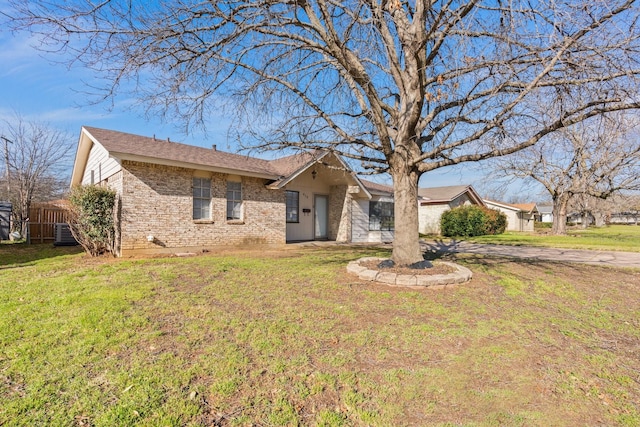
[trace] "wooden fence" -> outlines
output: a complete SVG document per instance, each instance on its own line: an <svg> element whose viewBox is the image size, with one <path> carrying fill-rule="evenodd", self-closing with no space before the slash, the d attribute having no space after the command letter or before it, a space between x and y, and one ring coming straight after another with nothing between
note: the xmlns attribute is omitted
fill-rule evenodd
<svg viewBox="0 0 640 427"><path fill-rule="evenodd" d="M55 224L68 222L69 215L67 210L61 208L41 207L34 207L29 210L29 230L31 243L47 243L55 241Z"/></svg>

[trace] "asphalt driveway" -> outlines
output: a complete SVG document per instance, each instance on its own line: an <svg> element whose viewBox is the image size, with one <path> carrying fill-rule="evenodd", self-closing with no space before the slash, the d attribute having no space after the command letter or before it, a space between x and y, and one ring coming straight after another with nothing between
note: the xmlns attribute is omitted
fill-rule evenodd
<svg viewBox="0 0 640 427"><path fill-rule="evenodd" d="M436 240L434 241L422 241L423 248L427 251L446 253L466 253L540 260L564 262L570 262L619 267L629 267L640 268L640 252L627 252L611 251L564 249L527 246L518 246L471 243L464 241L446 241Z"/></svg>

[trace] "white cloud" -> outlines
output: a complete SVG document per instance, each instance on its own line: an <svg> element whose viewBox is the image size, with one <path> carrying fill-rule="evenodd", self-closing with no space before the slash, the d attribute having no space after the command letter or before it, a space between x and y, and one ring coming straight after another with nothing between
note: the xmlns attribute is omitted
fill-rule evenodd
<svg viewBox="0 0 640 427"><path fill-rule="evenodd" d="M44 61L39 52L33 47L39 44L37 40L33 37L29 37L23 33L17 35L13 35L8 33L0 33L0 61L9 66L9 69L13 68L17 65L22 65L27 62L36 61Z"/></svg>

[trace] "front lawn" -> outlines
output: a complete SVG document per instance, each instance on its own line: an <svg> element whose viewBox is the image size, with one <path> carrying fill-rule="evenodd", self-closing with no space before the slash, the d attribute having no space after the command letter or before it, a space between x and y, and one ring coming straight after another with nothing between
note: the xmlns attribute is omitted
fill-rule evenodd
<svg viewBox="0 0 640 427"><path fill-rule="evenodd" d="M478 243L485 243L515 245L525 245L564 248L581 249L610 250L640 252L640 226L626 225L613 225L604 227L594 227L586 229L569 229L566 236L555 236L550 234L550 229L544 229L536 233L509 232L493 236L481 236L470 238L465 238L465 240Z"/></svg>
<svg viewBox="0 0 640 427"><path fill-rule="evenodd" d="M131 426L288 425L357 426L442 425L513 426L640 425L640 271L591 266L519 261L459 255L456 260L474 271L471 283L444 290L409 290L358 281L344 272L348 261L366 255L384 255L384 251L359 248L289 248L283 251L229 251L188 258L124 259L89 259L76 248L47 248L43 246L1 245L0 250L0 425Z"/></svg>

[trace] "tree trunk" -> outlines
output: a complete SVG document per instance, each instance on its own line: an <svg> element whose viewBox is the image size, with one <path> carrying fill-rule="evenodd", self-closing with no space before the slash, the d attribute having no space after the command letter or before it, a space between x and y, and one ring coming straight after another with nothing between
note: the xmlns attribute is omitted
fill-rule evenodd
<svg viewBox="0 0 640 427"><path fill-rule="evenodd" d="M595 220L595 224L593 224L597 227L603 227L605 224L605 215L601 212L595 212L593 213Z"/></svg>
<svg viewBox="0 0 640 427"><path fill-rule="evenodd" d="M591 217L590 212L585 210L582 214L581 228L586 229L591 225Z"/></svg>
<svg viewBox="0 0 640 427"><path fill-rule="evenodd" d="M409 265L424 260L419 241L418 206L418 187L419 173L410 171L394 171L392 175L394 187L394 211L395 219L394 230L395 228L392 259L396 265Z"/></svg>
<svg viewBox="0 0 640 427"><path fill-rule="evenodd" d="M568 206L569 197L564 195L556 197L553 198L553 220L552 233L555 235L566 235L567 204Z"/></svg>

